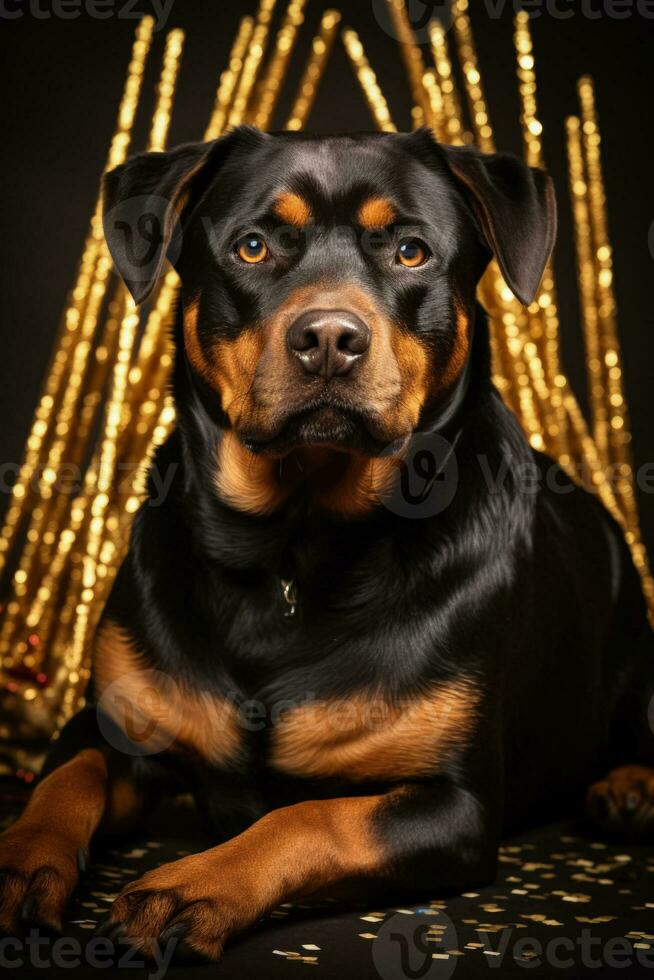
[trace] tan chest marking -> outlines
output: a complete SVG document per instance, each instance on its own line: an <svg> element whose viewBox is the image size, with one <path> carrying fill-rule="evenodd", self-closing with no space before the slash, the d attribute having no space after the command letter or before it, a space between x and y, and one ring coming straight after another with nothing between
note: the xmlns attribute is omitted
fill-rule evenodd
<svg viewBox="0 0 654 980"><path fill-rule="evenodd" d="M341 777L357 781L376 779L398 779L436 773L452 752L468 743L476 727L479 699L478 689L471 680L461 680L444 685L422 696L393 705L382 699L361 695L345 700L320 702L288 712L277 725L272 738L271 765L291 775L318 777Z"/></svg>
<svg viewBox="0 0 654 980"><path fill-rule="evenodd" d="M206 692L192 691L177 678L148 667L127 631L110 620L100 627L95 641L94 670L97 698L102 708L134 743L149 755L177 746L193 750L212 764L225 764L238 758L241 746L238 708L231 702Z"/></svg>

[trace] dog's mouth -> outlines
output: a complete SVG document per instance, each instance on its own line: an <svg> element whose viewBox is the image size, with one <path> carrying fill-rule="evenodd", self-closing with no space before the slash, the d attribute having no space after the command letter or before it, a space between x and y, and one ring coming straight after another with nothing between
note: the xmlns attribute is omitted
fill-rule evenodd
<svg viewBox="0 0 654 980"><path fill-rule="evenodd" d="M355 453L374 457L386 450L392 440L384 429L382 421L372 413L360 408L332 400L321 399L300 408L286 412L276 423L271 432L242 432L238 434L246 448L255 453L277 456L284 456L296 449L304 447L316 447L333 449L340 452Z"/></svg>

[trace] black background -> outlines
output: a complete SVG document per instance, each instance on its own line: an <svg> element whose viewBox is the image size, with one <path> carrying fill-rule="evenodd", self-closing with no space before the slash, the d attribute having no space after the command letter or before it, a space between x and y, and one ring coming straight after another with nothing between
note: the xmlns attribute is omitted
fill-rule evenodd
<svg viewBox="0 0 654 980"><path fill-rule="evenodd" d="M83 0L63 8L80 16L65 20L50 11L45 0L0 0L0 131L2 143L0 266L0 462L19 461L60 313L75 273L112 131L136 23L125 0L116 0L110 19L90 17ZM654 90L654 3L641 0L546 0L540 5L531 1L532 24L547 163L556 183L561 215L556 260L565 366L581 399L585 402L585 380L567 180L564 118L577 110L575 82L582 73L594 76L600 117L627 393L632 415L635 458L640 467L654 460L654 427L650 418L654 377L654 258L647 245L654 216L651 94ZM240 16L254 12L257 0L175 0L166 25L155 35L133 147L143 148L166 29L178 26L186 29L186 44L169 144L200 138L206 124L219 74L224 65ZM471 0L471 15L497 143L502 148L521 153L511 0ZM409 127L409 91L395 41L379 26L373 0L340 5L346 21L358 30L400 129ZM369 113L339 42L331 60L309 123L315 131L372 129ZM325 0L309 0L305 25L274 124L282 126ZM641 495L642 521L650 552L654 552L654 510L650 495ZM133 10L151 12L149 0L137 0ZM16 10L22 15L9 20L3 13ZM564 19L557 12L573 13Z"/></svg>

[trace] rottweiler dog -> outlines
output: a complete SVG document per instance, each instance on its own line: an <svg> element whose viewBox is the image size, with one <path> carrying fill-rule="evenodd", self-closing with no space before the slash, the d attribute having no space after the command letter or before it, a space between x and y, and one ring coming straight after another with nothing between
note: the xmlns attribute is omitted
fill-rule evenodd
<svg viewBox="0 0 654 980"><path fill-rule="evenodd" d="M147 299L170 257L183 284L175 326L175 429L152 461L150 496L135 518L130 546L97 631L87 705L64 727L23 816L0 838L1 924L10 931L22 920L57 927L94 835L128 830L161 793L190 791L213 829L217 846L158 868L128 886L114 902L105 930L147 952L173 936L202 957L217 958L227 940L283 901L316 895L375 896L461 889L493 880L501 834L584 805L606 832L645 835L654 819L654 744L648 721L653 645L641 588L623 534L598 501L531 447L491 382L488 318L476 300L476 285L493 256L518 300L532 303L555 239L556 206L550 177L511 156L437 144L430 133L334 135L268 134L240 127L214 142L137 156L105 177L105 236L117 267L137 303ZM134 260L137 235L148 240L147 262Z"/></svg>

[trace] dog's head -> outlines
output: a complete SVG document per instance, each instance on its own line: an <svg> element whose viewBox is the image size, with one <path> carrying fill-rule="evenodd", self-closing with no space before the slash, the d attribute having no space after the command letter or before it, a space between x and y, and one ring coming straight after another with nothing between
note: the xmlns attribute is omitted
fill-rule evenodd
<svg viewBox="0 0 654 980"><path fill-rule="evenodd" d="M212 143L182 146L170 152L141 154L109 174L105 182L105 233L114 261L138 303L150 294L168 254L182 279L185 354L192 374L215 401L224 424L243 451L278 458L310 446L362 457L376 457L390 444L401 446L452 391L468 360L476 285L493 253L513 293L524 303L532 301L555 238L555 203L550 178L506 154L483 155L472 149L438 145L428 133L310 137L299 134L268 135L244 127ZM130 202L136 202L140 230L151 244L145 263L135 261ZM143 221L148 209L158 216L158 227Z"/></svg>

